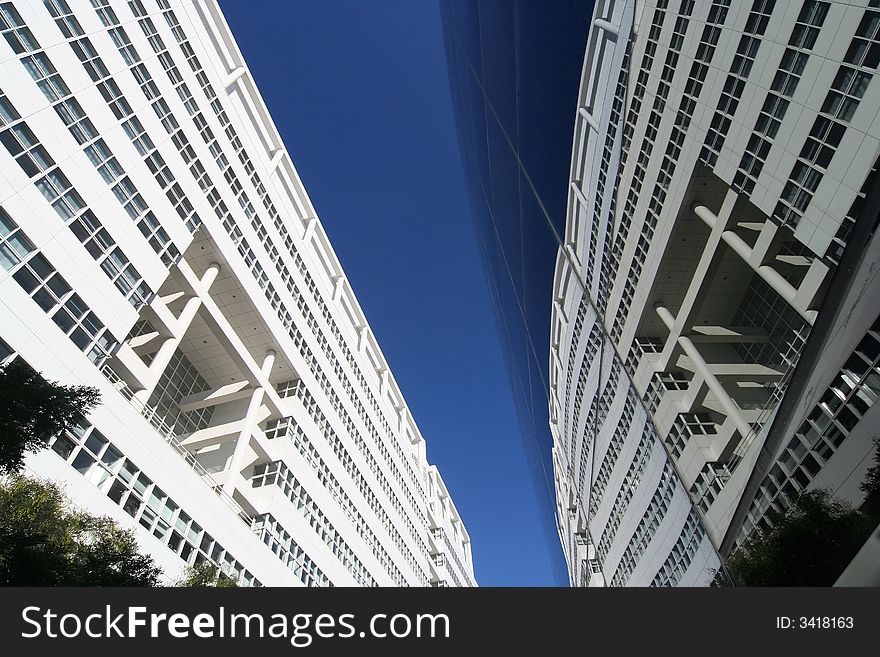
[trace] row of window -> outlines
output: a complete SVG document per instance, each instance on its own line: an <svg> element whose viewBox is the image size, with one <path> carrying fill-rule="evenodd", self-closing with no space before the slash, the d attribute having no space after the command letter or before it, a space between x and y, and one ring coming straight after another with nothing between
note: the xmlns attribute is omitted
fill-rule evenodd
<svg viewBox="0 0 880 657"><path fill-rule="evenodd" d="M631 144L646 91L665 19L668 0L661 0L657 4L652 17L652 23L647 35L641 65L630 102L622 138L620 172L625 167L629 157ZM616 228L614 242L607 268L609 283L616 280L620 264L635 212L635 208L650 156L654 146L653 139L645 137L642 142L638 152L638 159L630 181L630 186L624 206ZM657 119L652 115L649 122L649 129ZM606 298L603 308L608 303Z"/></svg>
<svg viewBox="0 0 880 657"><path fill-rule="evenodd" d="M451 568L446 556L446 552L439 552L436 554L431 554L431 561L433 561L435 566L442 567L446 566L446 571L452 578L452 583L461 588L461 580L453 568Z"/></svg>
<svg viewBox="0 0 880 657"><path fill-rule="evenodd" d="M614 571L611 581L613 586L619 587L625 584L641 559L660 525L665 518L676 489L677 477L671 464L667 459L663 469L654 494L643 514L638 526L630 538L626 548Z"/></svg>
<svg viewBox="0 0 880 657"><path fill-rule="evenodd" d="M275 518L270 514L264 514L253 518L253 530L257 535L289 570L308 587L334 587L329 578Z"/></svg>
<svg viewBox="0 0 880 657"><path fill-rule="evenodd" d="M0 89L0 140L28 177L32 178L33 182L56 212L95 260L108 278L136 310L146 305L153 296L153 292L91 209L86 204L5 95ZM88 153L93 159L104 141L100 139L90 145ZM69 109L80 106L70 103Z"/></svg>
<svg viewBox="0 0 880 657"><path fill-rule="evenodd" d="M293 396L299 399L322 435L333 450L339 460L367 501L369 505L383 521L392 538L416 573L424 576L424 581L428 579L424 572L397 531L396 526L382 507L373 489L361 473L359 468L352 458L351 454L312 395L299 380L288 385L283 383L278 385L278 392L282 397ZM426 563L429 558L427 546L422 538L411 525L411 521L404 511L402 503L378 469L378 464L366 448L365 442L361 434L352 431L350 434L366 460L370 469L390 500L394 509L415 538Z"/></svg>
<svg viewBox="0 0 880 657"><path fill-rule="evenodd" d="M750 507L738 540L739 543L756 527L767 529L772 525L767 515L770 510L784 514L798 494L807 488L877 400L880 395L880 316L878 316L817 403L809 412L764 479Z"/></svg>
<svg viewBox="0 0 880 657"><path fill-rule="evenodd" d="M620 160L615 174L614 191L611 195L606 216L604 237L600 255L600 264L596 302L601 316L605 318L611 278L616 275L617 265L609 256L610 245L613 238L613 229L618 195L616 190L620 189L621 178L624 164L624 154L620 152ZM625 130L625 125L622 120L624 104L627 94L627 87L629 79L629 67L633 41L629 41L623 60L609 118L609 137L616 137L619 123ZM606 161L610 164L611 156L609 149L613 142L607 140L603 152L603 166ZM621 146L625 137L621 133L620 142Z"/></svg>
<svg viewBox="0 0 880 657"><path fill-rule="evenodd" d="M591 218L591 225L586 272L586 279L589 287L588 294L592 294L593 282L598 280L599 290L597 306L604 312L607 279L600 274L606 268L604 255L611 237L616 194L612 193L609 203L608 221L605 225L601 255L597 254L599 236L602 226L602 210L604 202L608 172L612 170L612 162L614 146L617 141L618 131L621 126L629 71L628 70L631 47L631 43L627 43L624 59L618 74L618 78L610 108L608 125L602 149L601 162L598 167ZM594 273L594 267L598 256L600 264L598 277ZM579 221L577 210L573 221Z"/></svg>
<svg viewBox="0 0 880 657"><path fill-rule="evenodd" d="M665 11L668 5L668 0L658 0L652 16L651 25L645 37L645 47L639 71L630 101L621 144L621 169L626 165L639 114L646 90L663 26L665 19Z"/></svg>
<svg viewBox="0 0 880 657"><path fill-rule="evenodd" d="M880 58L880 12L868 8L865 12L848 50L823 103L822 107L800 152L773 213L773 219L784 225L797 226L830 164L850 121L867 89ZM878 7L880 3L874 1L871 6Z"/></svg>
<svg viewBox="0 0 880 657"><path fill-rule="evenodd" d="M635 398L631 391L627 389L627 395L621 415L617 422L617 426L607 448L603 454L601 462L591 488L589 510L590 519L594 517L602 500L613 469L616 464L631 426L635 409Z"/></svg>
<svg viewBox="0 0 880 657"><path fill-rule="evenodd" d="M694 505L705 515L730 478L731 472L727 464L714 462L705 463L689 491Z"/></svg>
<svg viewBox="0 0 880 657"><path fill-rule="evenodd" d="M114 80L109 75L108 70L68 6L66 0L44 0L45 4L72 48L117 118L124 119L122 125L126 134L143 157L163 192L191 233L196 231L201 223L191 204L147 135L139 119L134 116L129 103ZM123 178L114 188L114 192L164 264L170 265L180 260L181 254L131 182L120 168L114 179ZM171 113L154 84L150 87L151 78L145 66L141 64L133 46L117 33L112 33L113 40L122 53L139 83L143 82L148 86L142 87L160 119Z"/></svg>
<svg viewBox="0 0 880 657"><path fill-rule="evenodd" d="M706 535L701 527L699 518L696 512L691 510L675 545L651 582L650 587L675 587L681 580L691 563L698 549Z"/></svg>
<svg viewBox="0 0 880 657"><path fill-rule="evenodd" d="M623 480L613 504L608 519L603 528L600 539L596 545L597 558L600 563L604 562L625 513L640 483L655 445L654 435L649 425L646 423L632 460Z"/></svg>
<svg viewBox="0 0 880 657"><path fill-rule="evenodd" d="M79 423L70 430L50 440L50 447L68 463L186 563L196 565L207 561L218 565L222 573L244 586L261 586L260 582L165 493L139 468L99 431L87 423Z"/></svg>
<svg viewBox="0 0 880 657"><path fill-rule="evenodd" d="M564 438L569 441L569 445L573 444L573 439L570 422L572 405L580 396L572 397L571 385L574 374L574 369L587 312L589 305L586 293L583 293L581 298L572 328L571 337L567 359L565 390L563 401L564 405L562 431ZM590 332L590 341L598 340L597 326L595 322ZM571 467L573 457L569 457L569 467ZM582 359L581 366L582 371L584 362ZM579 373L579 381L581 376Z"/></svg>
<svg viewBox="0 0 880 657"><path fill-rule="evenodd" d="M700 160L710 167L714 166L722 149L754 62L759 50L771 15L775 7L775 0L754 0L729 73L726 79L700 154Z"/></svg>
<svg viewBox="0 0 880 657"><path fill-rule="evenodd" d="M446 547L448 553L440 553L451 555L452 559L457 566L459 570L447 566L447 571L452 578L454 584L458 587L463 587L462 579L458 575L459 571L465 578L467 572L462 565L457 553L458 551L452 543L449 537L449 532L446 532L443 527L436 527L430 530L433 538L435 542L442 540ZM435 557L438 555L432 555Z"/></svg>
<svg viewBox="0 0 880 657"><path fill-rule="evenodd" d="M587 467L587 461L600 431L604 426L610 406L618 391L618 386L621 368L620 361L613 353L608 377L601 395L594 396L585 426L585 436L588 432L591 436L590 441L582 440L580 458L578 464L578 490L581 494L587 490L587 477L593 470Z"/></svg>
<svg viewBox="0 0 880 657"><path fill-rule="evenodd" d="M860 214L867 194L873 183L880 165L880 160L876 160L866 176L864 182L839 227L826 252L825 257L834 266L839 264L849 240L857 218ZM876 230L876 220L874 228Z"/></svg>
<svg viewBox="0 0 880 657"><path fill-rule="evenodd" d="M84 151L104 180L110 185L115 196L156 252L166 265L176 261L180 255L158 223L149 208L92 124L77 100L71 96L69 89L35 39L31 39L29 52L21 58L21 62L42 91L77 142L84 146ZM131 107L112 78L88 38L83 36L81 28L64 1L45 0L45 4L66 36L80 36L70 44L116 117L121 119L132 115ZM27 29L17 12L10 6L10 14L23 29Z"/></svg>
<svg viewBox="0 0 880 657"><path fill-rule="evenodd" d="M702 34L696 56L690 70L685 90L681 97L668 142L642 224L639 237L627 274L611 331L612 338L619 340L629 315L628 311L633 299L663 207L677 162L710 64L714 56L716 43L720 33L719 24L726 20L727 1L714 3ZM641 154L624 211L632 217L635 210L647 160L642 160L642 154L650 156L662 118L689 25L695 3L683 0L675 23L643 140L648 152Z"/></svg>
<svg viewBox="0 0 880 657"><path fill-rule="evenodd" d="M64 333L91 361L100 367L111 355L118 343L109 331L61 275L37 249L20 228L9 216L4 209L0 207L0 263L18 284L56 324Z"/></svg>
<svg viewBox="0 0 880 657"><path fill-rule="evenodd" d="M580 361L578 376L573 395L566 400L566 410L571 409L572 413L571 424L564 428L569 439L569 466L573 478L577 461L576 456L579 449L583 450L583 443L586 439L586 431L592 431L592 428L588 425L585 432L580 432L581 414L582 407L586 400L585 396L586 382L602 343L602 327L600 320L595 320L589 334L584 353ZM577 354L572 354L573 359Z"/></svg>
<svg viewBox="0 0 880 657"><path fill-rule="evenodd" d="M296 477L283 461L276 461L255 466L250 482L254 488L270 485L276 485L303 516L317 534L325 543L361 586L376 586L377 582L370 574L368 570L343 538Z"/></svg>
<svg viewBox="0 0 880 657"><path fill-rule="evenodd" d="M392 487L389 478L382 472L378 462L370 451L362 433L357 430L352 419L331 387L328 379L319 368L314 355L310 352L305 352L304 356L311 369L315 372L321 387L333 406L337 418L341 421L379 483L380 488L384 491L392 506L399 515L427 561L428 554L425 542L410 518L404 505ZM352 458L340 438L332 429L328 420L309 391L301 384L296 387L295 392L328 440L332 440L332 444L339 458L344 462ZM417 572L426 577L421 567L417 565ZM399 544L400 549L405 550L405 544Z"/></svg>
<svg viewBox="0 0 880 657"><path fill-rule="evenodd" d="M295 422L291 416L276 420L271 420L267 422L264 432L268 439L287 438L300 454L311 466L319 481L323 484L384 568L391 576L397 586L406 586L406 581L402 572L396 566L367 521L304 432ZM402 545L403 541L387 514L374 496L368 498L365 492L365 497L388 532L395 544ZM413 557L407 548L406 554L409 559Z"/></svg>
<svg viewBox="0 0 880 657"><path fill-rule="evenodd" d="M810 51L824 22L830 3L807 0L803 5L773 81L766 97L731 187L739 193L751 194L762 170L776 134L783 120L790 101L793 97L808 59Z"/></svg>

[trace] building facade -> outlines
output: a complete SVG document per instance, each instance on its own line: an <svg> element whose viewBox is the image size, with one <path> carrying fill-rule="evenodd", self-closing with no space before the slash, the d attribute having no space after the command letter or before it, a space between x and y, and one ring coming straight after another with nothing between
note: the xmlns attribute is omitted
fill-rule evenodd
<svg viewBox="0 0 880 657"><path fill-rule="evenodd" d="M0 256L1 358L21 358L49 380L98 387L103 401L84 423L26 461L29 471L63 482L73 503L134 528L139 543L173 579L189 564L211 561L243 585L338 586L475 586L469 536L436 468L427 462L425 443L363 314L215 0L48 0L0 3Z"/></svg>
<svg viewBox="0 0 880 657"><path fill-rule="evenodd" d="M880 143L880 83L873 80L880 57L880 8L876 1L686 0L600 0L595 3L583 63L572 149L565 231L557 253L550 332L549 395L558 525L572 585L707 585L726 558L755 527L770 527L769 511L785 511L800 491L825 488L856 506L864 498L859 486L873 460L880 388L876 225L879 205L874 175Z"/></svg>

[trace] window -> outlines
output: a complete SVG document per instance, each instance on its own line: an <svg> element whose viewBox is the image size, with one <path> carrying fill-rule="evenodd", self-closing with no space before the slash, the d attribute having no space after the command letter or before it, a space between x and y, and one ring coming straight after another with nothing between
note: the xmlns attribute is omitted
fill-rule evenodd
<svg viewBox="0 0 880 657"><path fill-rule="evenodd" d="M867 88L872 76L866 72L845 66L841 66L822 107L822 112L846 122L850 121L857 107Z"/></svg>
<svg viewBox="0 0 880 657"><path fill-rule="evenodd" d="M72 135L80 145L87 143L98 137L98 133L91 121L86 115L78 101L75 98L71 97L67 99L57 102L53 107Z"/></svg>
<svg viewBox="0 0 880 657"><path fill-rule="evenodd" d="M67 221L85 209L85 203L79 195L73 188L70 182L57 166L35 181L35 185L63 220Z"/></svg>
<svg viewBox="0 0 880 657"><path fill-rule="evenodd" d="M147 133L145 129L137 117L132 117L121 124L129 138L140 154L141 156L145 156L156 148Z"/></svg>
<svg viewBox="0 0 880 657"><path fill-rule="evenodd" d="M117 180L124 175L124 171L110 151L103 139L99 139L85 148L84 152L106 183L112 184Z"/></svg>
<svg viewBox="0 0 880 657"><path fill-rule="evenodd" d="M30 129L24 122L20 122L0 133L0 140L28 177L32 178L53 166L55 163Z"/></svg>
<svg viewBox="0 0 880 657"><path fill-rule="evenodd" d="M53 320L80 350L86 353L92 362L100 364L109 357L110 352L116 343L105 329L103 325L62 277L40 253L34 253L13 275L14 279Z"/></svg>
<svg viewBox="0 0 880 657"><path fill-rule="evenodd" d="M147 404L177 435L188 434L208 426L214 411L214 406L187 412L181 411L179 405L184 396L210 389L207 383L189 359L178 349L173 356L158 382Z"/></svg>
<svg viewBox="0 0 880 657"><path fill-rule="evenodd" d="M7 2L0 4L0 31L12 49L17 55L39 49L39 45L28 28L25 25L17 11L12 4Z"/></svg>
<svg viewBox="0 0 880 657"><path fill-rule="evenodd" d="M59 27L66 38L71 38L75 36L82 35L83 31L65 0L44 0L44 4L54 18L56 23Z"/></svg>
<svg viewBox="0 0 880 657"><path fill-rule="evenodd" d="M880 12L868 9L863 17L845 57L847 63L867 68L876 68L880 60L880 35L878 31L880 27Z"/></svg>
<svg viewBox="0 0 880 657"><path fill-rule="evenodd" d="M44 52L36 52L22 58L21 62L48 100L54 102L70 95L70 91Z"/></svg>
<svg viewBox="0 0 880 657"><path fill-rule="evenodd" d="M124 30L119 27L112 27L108 31L115 45L125 61L127 65L132 66L140 62L140 58ZM134 73L136 69L145 73L146 71L142 64L131 69ZM108 21L104 21L105 26L108 25ZM113 12L108 6L107 11ZM115 13L114 20L111 24L115 23Z"/></svg>
<svg viewBox="0 0 880 657"><path fill-rule="evenodd" d="M808 54L791 48L787 48L784 54L778 70L771 85L771 89L786 97L792 97L808 60Z"/></svg>
<svg viewBox="0 0 880 657"><path fill-rule="evenodd" d="M91 79L96 82L109 76L109 72L91 42L86 36L70 43L71 47L81 62L84 68Z"/></svg>
<svg viewBox="0 0 880 657"><path fill-rule="evenodd" d="M96 86L113 113L117 119L122 119L131 115L133 112L129 103L115 81L111 77L96 85Z"/></svg>
<svg viewBox="0 0 880 657"><path fill-rule="evenodd" d="M35 250L34 246L17 225L11 219L4 209L0 206L0 263L7 272L24 260L29 254Z"/></svg>

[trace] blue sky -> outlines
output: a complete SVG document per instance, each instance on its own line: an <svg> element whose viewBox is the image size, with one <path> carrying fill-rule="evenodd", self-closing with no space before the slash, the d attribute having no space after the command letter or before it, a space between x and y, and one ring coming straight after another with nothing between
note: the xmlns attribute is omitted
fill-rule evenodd
<svg viewBox="0 0 880 657"><path fill-rule="evenodd" d="M438 465L471 535L477 578L481 585L555 585L552 564L559 564L560 550L547 544L542 532L485 280L477 251L455 133L438 8L433 0L283 0L256 2L220 0L224 12L290 154L427 443L429 460Z"/></svg>

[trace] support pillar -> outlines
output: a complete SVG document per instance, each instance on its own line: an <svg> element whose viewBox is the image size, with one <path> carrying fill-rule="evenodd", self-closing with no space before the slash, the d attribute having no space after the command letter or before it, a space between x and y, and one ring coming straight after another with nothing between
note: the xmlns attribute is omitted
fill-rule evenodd
<svg viewBox="0 0 880 657"><path fill-rule="evenodd" d="M236 440L234 451L227 470L227 475L223 485L223 491L230 496L233 494L237 478L242 468L251 437L256 429L259 410L262 405L265 390L260 386L254 389L247 409L242 428ZM276 352L269 350L264 358L261 369L264 376L268 377L274 364Z"/></svg>

